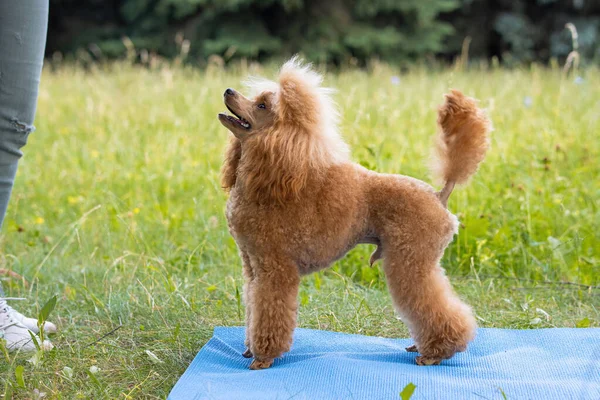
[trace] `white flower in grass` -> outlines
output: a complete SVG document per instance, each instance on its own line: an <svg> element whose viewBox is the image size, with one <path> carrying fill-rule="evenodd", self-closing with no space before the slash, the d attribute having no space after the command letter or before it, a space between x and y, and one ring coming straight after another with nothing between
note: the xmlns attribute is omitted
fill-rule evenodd
<svg viewBox="0 0 600 400"><path fill-rule="evenodd" d="M536 312L537 312L541 314L545 317L547 321L549 321L551 317L550 316L546 311L540 308L536 308Z"/></svg>
<svg viewBox="0 0 600 400"><path fill-rule="evenodd" d="M145 350L145 352L149 357L152 362L156 364L163 363L163 361L158 358L153 352L149 350Z"/></svg>
<svg viewBox="0 0 600 400"><path fill-rule="evenodd" d="M62 371L65 377L70 378L74 377L73 376L73 369L71 367L65 366Z"/></svg>

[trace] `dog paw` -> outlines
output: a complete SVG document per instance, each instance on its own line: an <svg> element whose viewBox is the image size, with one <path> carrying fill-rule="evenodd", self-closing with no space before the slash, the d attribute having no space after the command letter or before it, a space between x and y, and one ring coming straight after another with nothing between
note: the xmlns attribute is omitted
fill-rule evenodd
<svg viewBox="0 0 600 400"><path fill-rule="evenodd" d="M416 345L411 345L413 346L410 346L404 349L408 352L418 352L418 347L417 349Z"/></svg>
<svg viewBox="0 0 600 400"><path fill-rule="evenodd" d="M266 369L272 366L273 362L273 359L264 360L260 360L254 359L251 364L250 363L249 369L253 370L257 370Z"/></svg>
<svg viewBox="0 0 600 400"><path fill-rule="evenodd" d="M252 358L253 356L253 355L250 349L248 347L242 354L243 357L246 358Z"/></svg>
<svg viewBox="0 0 600 400"><path fill-rule="evenodd" d="M422 366L438 365L442 362L440 358L430 358L422 356L418 356L415 360L416 364Z"/></svg>

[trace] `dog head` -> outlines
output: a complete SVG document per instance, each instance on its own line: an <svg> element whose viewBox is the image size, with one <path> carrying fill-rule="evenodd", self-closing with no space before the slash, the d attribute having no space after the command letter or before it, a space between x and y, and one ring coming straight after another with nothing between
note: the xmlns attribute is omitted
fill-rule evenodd
<svg viewBox="0 0 600 400"><path fill-rule="evenodd" d="M224 101L226 108L234 115L229 115L225 113L220 113L218 117L221 123L235 135L238 139L243 140L251 135L265 131L271 128L277 119L275 107L275 94L270 91L266 91L256 96L252 99L247 98L234 89L229 88L224 91Z"/></svg>
<svg viewBox="0 0 600 400"><path fill-rule="evenodd" d="M237 138L229 145L239 149L239 158L233 169L231 165L223 170L229 171L229 179L221 179L226 189L234 185L238 179L242 179L246 195L251 196L260 201L273 199L282 202L298 196L310 177L316 177L329 166L345 161L348 157L348 148L338 133L338 113L331 97L332 89L321 87L322 76L294 57L283 65L276 82L260 79L252 79L247 82L252 94L249 99L234 89L227 89L224 94L225 105L233 115L219 114L219 120Z"/></svg>

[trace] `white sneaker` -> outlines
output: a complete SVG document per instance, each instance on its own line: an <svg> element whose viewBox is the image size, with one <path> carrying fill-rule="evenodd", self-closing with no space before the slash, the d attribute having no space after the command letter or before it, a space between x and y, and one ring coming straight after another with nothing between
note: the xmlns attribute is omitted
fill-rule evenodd
<svg viewBox="0 0 600 400"><path fill-rule="evenodd" d="M36 319L27 317L15 310L10 306L6 302L7 299L18 300L25 300L22 298L4 298L0 297L0 313L7 313L11 315L12 319L20 323L35 334L39 333L38 323L37 325L38 320ZM56 325L50 322L46 321L44 324L44 333L56 333L57 329Z"/></svg>
<svg viewBox="0 0 600 400"><path fill-rule="evenodd" d="M50 341L46 340L41 344L39 337L31 332L27 327L20 322L14 319L12 313L8 311L6 307L2 307L0 310L0 339L4 339L7 350L12 351L35 351L36 347L31 335L33 335L42 349L46 350L50 350L53 346ZM6 302L5 298L0 298L0 302Z"/></svg>

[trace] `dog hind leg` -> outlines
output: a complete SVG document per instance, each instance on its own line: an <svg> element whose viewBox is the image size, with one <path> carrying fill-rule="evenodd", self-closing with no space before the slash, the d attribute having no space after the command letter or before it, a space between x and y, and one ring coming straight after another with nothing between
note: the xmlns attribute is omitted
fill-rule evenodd
<svg viewBox="0 0 600 400"><path fill-rule="evenodd" d="M422 256L407 247L395 246L386 244L384 252L384 268L390 292L395 306L408 327L415 342L415 346L408 347L407 351L414 352L418 351L421 355L415 359L418 365L429 365L438 364L444 359L452 357L456 352L465 350L468 344L474 337L476 325L471 309L458 298L438 262L440 257L434 257L428 250Z"/></svg>

